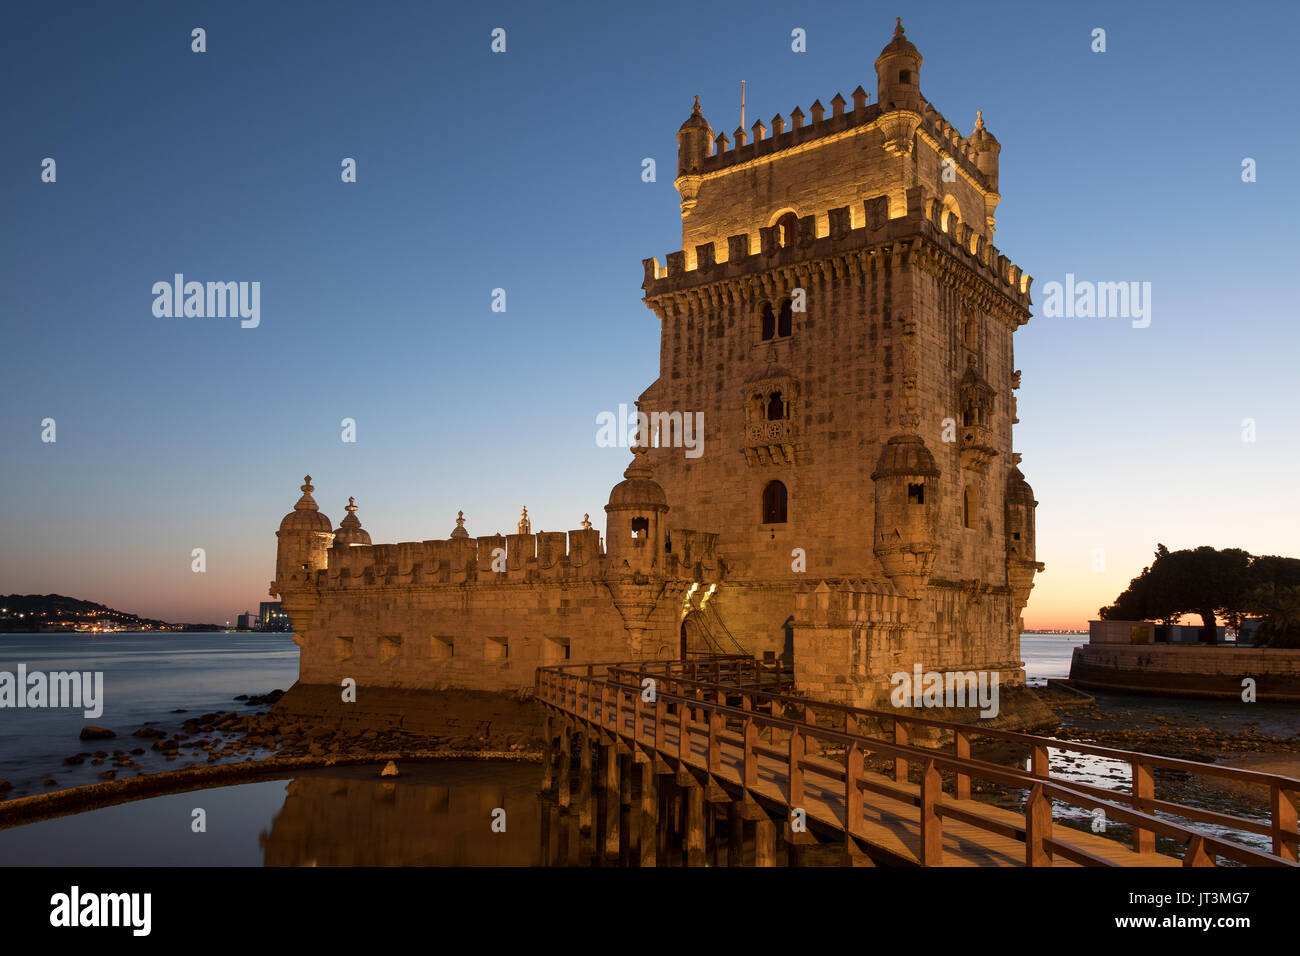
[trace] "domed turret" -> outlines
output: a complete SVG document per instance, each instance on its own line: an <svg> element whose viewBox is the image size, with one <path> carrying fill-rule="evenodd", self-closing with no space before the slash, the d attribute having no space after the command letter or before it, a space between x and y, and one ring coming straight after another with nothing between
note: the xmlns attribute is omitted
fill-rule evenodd
<svg viewBox="0 0 1300 956"><path fill-rule="evenodd" d="M613 487L607 506L606 552L611 573L632 572L648 573L662 570L666 530L663 517L669 510L665 493L653 477L653 471L647 460L645 446L633 446L633 460L624 473L624 480Z"/></svg>
<svg viewBox="0 0 1300 956"><path fill-rule="evenodd" d="M677 137L679 149L677 176L674 185L681 196L682 214L685 218L696 204L702 176L704 162L708 155L713 136L712 129L703 116L697 94L691 114L678 130Z"/></svg>
<svg viewBox="0 0 1300 956"><path fill-rule="evenodd" d="M354 497L349 497L349 504L345 509L348 513L334 533L333 547L340 547L370 545L371 539L368 533L363 529L359 520L356 515L357 509Z"/></svg>
<svg viewBox="0 0 1300 956"><path fill-rule="evenodd" d="M1035 511L1037 503L1034 498L1032 489L1018 467L1013 467L1008 476L1005 499L1006 515L1007 552L1009 557L1034 562L1036 552L1035 529Z"/></svg>
<svg viewBox="0 0 1300 956"><path fill-rule="evenodd" d="M931 453L918 435L910 434L894 436L883 447L871 477L875 485L875 528L873 549L885 572L901 591L911 597L919 597L919 590L927 583L937 554L938 498L938 480L940 472Z"/></svg>
<svg viewBox="0 0 1300 956"><path fill-rule="evenodd" d="M304 584L314 572L327 567L327 553L333 539L332 524L329 518L320 511L311 493L314 489L309 474L301 487L302 496L288 515L282 520L278 533L276 581L272 585L272 593L283 594L284 588Z"/></svg>
<svg viewBox="0 0 1300 956"><path fill-rule="evenodd" d="M1036 573L1045 567L1036 560L1035 511L1037 505L1032 489L1017 466L1013 467L1008 476L1005 495L1005 516L1006 558L1008 585L1011 589L1017 617L1026 605Z"/></svg>
<svg viewBox="0 0 1300 956"><path fill-rule="evenodd" d="M923 60L918 50L904 35L901 18L897 18L897 23L892 40L884 47L875 63L878 79L878 103L885 112L898 109L916 110L920 109L919 73Z"/></svg>
<svg viewBox="0 0 1300 956"><path fill-rule="evenodd" d="M977 118L974 130L970 138L971 143L976 152L976 164L988 183L990 189L996 192L998 187L998 168L1000 149L1000 142L986 129L981 110L977 110Z"/></svg>

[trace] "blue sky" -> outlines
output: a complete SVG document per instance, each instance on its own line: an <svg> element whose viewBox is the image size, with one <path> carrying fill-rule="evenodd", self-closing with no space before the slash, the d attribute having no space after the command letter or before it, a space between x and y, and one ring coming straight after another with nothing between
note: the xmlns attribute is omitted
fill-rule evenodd
<svg viewBox="0 0 1300 956"><path fill-rule="evenodd" d="M632 400L657 376L657 320L640 302L641 260L680 247L674 136L696 93L716 130L739 124L739 80L746 79L750 119L875 86L873 63L899 16L925 58L920 88L947 118L969 134L977 108L1002 144L997 245L1042 285L1065 277L1152 282L1152 325L1138 330L1122 319L1035 319L1015 337L1022 384L1016 442L1039 501L1039 557L1047 563L1025 616L1031 627L1081 624L1147 563L1156 544L1238 546L1257 553L1298 553L1297 309L1294 296L1296 199L1296 8L1288 5L964 4L664 4L660 5L139 3L128 6L55 4L12 9L1 37L0 316L4 340L1 591L57 591L164 618L225 621L263 598L274 568L275 528L310 470L322 508L337 523L350 494L375 542L445 537L463 508L473 535L509 530L526 503L536 530L569 530L588 512L596 523L629 455L594 445L595 415ZM155 318L151 286L179 271L191 279L260 281L262 321ZM358 182L340 182L342 158L357 159ZM207 549L207 574L189 571L194 547ZM489 51L493 27L507 30L507 53ZM790 52L793 28L807 30L808 53ZM57 160L57 183L40 182L42 158ZM190 52L193 27L207 30L207 53ZM342 418L357 420L357 443L340 441ZM1258 182L1241 182L1242 158L1256 159ZM640 180L645 156L657 159L658 182ZM1093 28L1106 29L1107 52L1090 52ZM40 442L45 417L57 420L57 443ZM496 287L507 290L507 312L489 309ZM1244 418L1256 421L1256 442L1240 440Z"/></svg>

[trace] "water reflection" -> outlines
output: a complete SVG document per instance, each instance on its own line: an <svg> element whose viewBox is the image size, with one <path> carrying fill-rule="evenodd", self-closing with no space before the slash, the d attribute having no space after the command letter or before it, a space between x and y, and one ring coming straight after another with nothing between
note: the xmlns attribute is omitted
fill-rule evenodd
<svg viewBox="0 0 1300 956"><path fill-rule="evenodd" d="M290 781L282 808L258 839L266 866L535 866L539 863L542 823L535 766L477 764L451 765L405 765L399 778L380 779L373 767L330 770L328 775L306 775Z"/></svg>

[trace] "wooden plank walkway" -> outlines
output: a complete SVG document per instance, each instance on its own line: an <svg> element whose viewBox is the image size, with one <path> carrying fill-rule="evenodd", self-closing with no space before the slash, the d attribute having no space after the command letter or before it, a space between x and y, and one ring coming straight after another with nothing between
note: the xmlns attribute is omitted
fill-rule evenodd
<svg viewBox="0 0 1300 956"><path fill-rule="evenodd" d="M804 811L808 830L823 842L840 843L879 862L901 865L980 866L1214 866L1220 856L1249 865L1294 866L1294 816L1289 817L1300 782L1284 777L1275 789L1275 829L1282 852L1272 854L1201 833L1134 807L1174 807L1139 788L1136 794L1118 794L1053 779L1036 749L1033 772L970 759L968 734L979 729L959 724L956 755L908 744L904 720L937 725L944 723L852 708L841 709L897 721L893 742L831 729L817 723L817 703L744 687L744 683L716 684L659 673L660 691L652 704L641 699L643 664L602 666L606 679L561 666L538 671L537 698L572 731L614 746L634 759L710 790L710 801L733 800L789 822L795 807ZM1128 823L1134 830L1133 848L1113 837L1052 824L1052 800L1092 809L1102 808L1110 822ZM969 798L972 777L1022 789L1029 794L1023 814ZM793 701L805 717L800 720L754 710L756 701L770 698ZM894 759L893 778L862 766L867 753ZM1187 845L1182 858L1154 851L1157 833ZM1070 747L1069 742L1012 733L1038 747ZM957 775L952 794L943 790L940 770ZM921 784L908 780L909 765L921 767ZM1192 810L1216 823L1237 818ZM1244 820L1246 830L1268 832L1266 825ZM740 695L742 707L728 707L725 701ZM1169 758L1139 755L1157 763Z"/></svg>

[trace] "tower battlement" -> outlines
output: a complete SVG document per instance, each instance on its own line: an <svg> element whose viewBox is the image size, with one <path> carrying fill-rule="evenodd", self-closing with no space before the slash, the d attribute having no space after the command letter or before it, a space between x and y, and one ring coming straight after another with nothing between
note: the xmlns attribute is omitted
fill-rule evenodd
<svg viewBox="0 0 1300 956"><path fill-rule="evenodd" d="M826 138L875 130L886 111L878 104L867 104L867 95L860 86L853 92L854 108L845 110L847 103L838 92L832 100L832 111L829 117L819 99L814 101L807 115L797 105L789 114L788 120L778 113L770 120L770 126L761 119L754 122L749 130L737 128L730 137L724 131L711 138L702 169L705 174L717 172L791 151L813 147ZM961 133L930 103L922 98L918 134L944 156L951 156L962 172L982 188L995 192L997 183L989 183L978 164L978 151L975 141Z"/></svg>
<svg viewBox="0 0 1300 956"><path fill-rule="evenodd" d="M1025 313L1020 324L1028 320L1032 279L981 234L946 210L940 198L925 195L923 186L908 190L906 214L888 219L889 202L887 195L865 199L859 212L861 225L852 226L854 208L845 206L829 210L823 215L798 217L796 236L783 246L780 225L760 228L761 247L752 249L747 232L726 238L725 259L718 256L719 243L707 242L696 245L689 256L686 250L669 253L663 268L656 257L643 259L645 299L650 299L764 271L791 267L814 269L849 256L866 257L896 242L919 238L961 260ZM823 217L827 228L818 229Z"/></svg>

